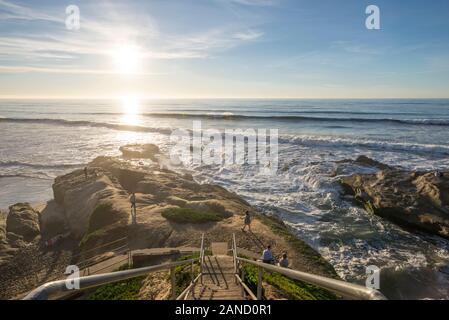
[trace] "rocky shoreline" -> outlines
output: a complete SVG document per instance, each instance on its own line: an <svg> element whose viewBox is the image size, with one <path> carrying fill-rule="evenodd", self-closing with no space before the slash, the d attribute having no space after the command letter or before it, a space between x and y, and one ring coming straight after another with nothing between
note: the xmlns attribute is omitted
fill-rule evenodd
<svg viewBox="0 0 449 320"><path fill-rule="evenodd" d="M209 241L229 241L235 232L238 246L252 252L260 253L264 244L271 244L275 255L287 250L292 268L325 276L338 278L332 266L307 244L293 236L282 222L262 215L237 195L215 185L199 184L188 174L181 174L164 168L157 162L161 156L157 146L150 145L121 147L125 159L151 159L150 164L140 165L115 157L97 157L87 167L56 178L53 185L54 199L40 208L34 208L26 203L10 206L8 215L0 230L0 290L2 299L16 297L51 278L52 273L60 273L69 264L76 264L75 255L80 256L84 251L126 236L131 249L189 246L199 247L201 234L205 233ZM215 218L210 221L187 221L181 222L167 218L167 209L181 212L213 213ZM244 213L248 209L255 218L252 225L253 233L241 232ZM134 192L137 199L137 225L132 224L129 196ZM59 241L49 246L55 238Z"/></svg>
<svg viewBox="0 0 449 320"><path fill-rule="evenodd" d="M40 206L33 206L27 203L20 203L10 206L9 212L0 212L0 299L19 297L24 293L43 283L61 276L67 265L76 263L85 251L126 236L130 247L134 249L183 246L199 247L201 234L206 233L207 240L228 241L234 232L237 237L238 246L254 253L260 253L262 244L272 244L275 254L288 250L292 268L316 274L338 278L332 266L308 245L291 234L288 228L279 220L262 215L237 195L219 186L207 184L197 184L190 174L171 171L161 164L166 162L158 147L153 145L131 145L121 147L122 157L99 157L89 163L85 170L80 169L56 178L53 185L54 199ZM449 172L415 172L389 166L364 156L355 159L339 161L332 176L338 180L342 188L342 197L365 209L368 213L377 215L413 232L424 233L449 239ZM214 219L207 221L171 220L166 214L167 210L178 210L181 214L195 212L214 214ZM248 210L254 215L253 234L241 232L243 213ZM132 192L136 193L138 210L137 225L132 224L129 196ZM356 166L362 168L361 173L347 175ZM279 291L272 298L284 297Z"/></svg>
<svg viewBox="0 0 449 320"><path fill-rule="evenodd" d="M361 157L349 163L368 166L378 169L376 173L358 174L342 177L340 181L344 194L352 198L354 203L363 208L368 212L379 216L409 230L416 232L423 232L449 239L449 172L432 171L428 172L408 171L401 168L390 167L366 157Z"/></svg>

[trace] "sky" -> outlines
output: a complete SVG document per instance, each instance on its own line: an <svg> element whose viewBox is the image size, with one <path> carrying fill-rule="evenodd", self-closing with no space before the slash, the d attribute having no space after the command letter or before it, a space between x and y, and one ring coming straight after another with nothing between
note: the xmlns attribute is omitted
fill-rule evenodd
<svg viewBox="0 0 449 320"><path fill-rule="evenodd" d="M112 98L131 95L146 98L439 98L449 98L449 0L369 0L139 0L131 1L19 0L0 0L0 98ZM365 27L366 7L375 4L380 10L380 30L370 30ZM69 30L66 25L66 7L74 4L80 9L80 28Z"/></svg>

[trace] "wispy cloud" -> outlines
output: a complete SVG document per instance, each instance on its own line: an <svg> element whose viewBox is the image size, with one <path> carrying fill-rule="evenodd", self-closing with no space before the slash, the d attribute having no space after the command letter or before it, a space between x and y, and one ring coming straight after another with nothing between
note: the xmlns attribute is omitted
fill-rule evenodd
<svg viewBox="0 0 449 320"><path fill-rule="evenodd" d="M25 34L12 34L0 31L0 63L3 63L2 72L41 72L93 74L105 74L104 70L98 70L93 66L86 65L85 59L100 59L104 63L104 56L110 56L113 49L118 44L130 42L139 46L145 59L195 59L206 58L224 50L228 50L246 42L253 41L263 36L262 32L247 29L241 30L231 26L219 26L203 31L186 34L161 34L156 21L148 16L143 17L139 20L133 15L124 15L116 14L111 10L99 17L95 18L87 16L82 17L81 30L76 32L64 30L64 18L41 12L37 9L17 5L4 0L0 0L0 9L4 12L0 17L0 23L11 20L40 20L59 23L60 27L50 34L31 30ZM43 68L29 65L39 61L47 61L50 66ZM61 68L57 61L62 62L73 69ZM248 5L258 2L248 0ZM53 70L50 62L53 62Z"/></svg>
<svg viewBox="0 0 449 320"><path fill-rule="evenodd" d="M385 53L385 47L380 48L380 47L358 43L351 41L335 41L331 43L331 48L353 54L368 55L380 55Z"/></svg>
<svg viewBox="0 0 449 320"><path fill-rule="evenodd" d="M0 0L0 7L4 12L0 14L0 19L7 19L30 20L41 20L55 22L64 22L63 18L49 15L38 10L33 9L2 0Z"/></svg>
<svg viewBox="0 0 449 320"><path fill-rule="evenodd" d="M245 32L239 32L235 34L234 35L233 37L240 40L247 41L255 40L263 36L263 34L264 33L251 30L249 30Z"/></svg>
<svg viewBox="0 0 449 320"><path fill-rule="evenodd" d="M13 73L37 73L60 74L78 74L101 75L111 75L118 74L118 72L110 69L87 69L65 68L55 68L54 66L46 67L24 66L8 66L0 65L0 72ZM137 72L132 75L142 76L151 75L168 75L169 73L143 72Z"/></svg>

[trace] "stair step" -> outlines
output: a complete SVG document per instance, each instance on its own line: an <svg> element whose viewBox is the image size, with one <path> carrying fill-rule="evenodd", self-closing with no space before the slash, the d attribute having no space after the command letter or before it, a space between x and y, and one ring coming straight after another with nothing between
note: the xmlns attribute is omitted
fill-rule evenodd
<svg viewBox="0 0 449 320"><path fill-rule="evenodd" d="M234 262L232 257L225 255L225 244L219 243L214 246L215 252L221 254L210 256L206 256L204 260L203 272L203 283L197 283L192 290L189 296L190 299L199 300L240 300L244 299L241 286L235 282L234 267Z"/></svg>

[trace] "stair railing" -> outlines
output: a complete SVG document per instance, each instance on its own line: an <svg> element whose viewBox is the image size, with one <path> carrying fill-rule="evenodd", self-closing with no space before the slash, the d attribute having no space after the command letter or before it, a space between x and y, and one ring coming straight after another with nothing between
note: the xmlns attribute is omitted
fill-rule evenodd
<svg viewBox="0 0 449 320"><path fill-rule="evenodd" d="M263 271L265 270L278 273L292 279L302 281L330 291L344 298L350 299L367 300L386 300L386 298L380 291L344 281L316 275L291 269L277 266L257 261L249 260L244 258L238 257L237 251L237 247L235 239L235 235L233 235L233 249L235 262L238 265L244 263L250 264L258 268L258 277L257 300L262 299L262 287ZM244 285L244 275L240 278L238 274L238 270L236 270L236 277L241 284ZM244 286L242 287L248 292ZM255 296L250 294L250 297Z"/></svg>
<svg viewBox="0 0 449 320"><path fill-rule="evenodd" d="M205 252L204 238L204 234L203 232L201 239L200 257L199 258L200 271L198 275L194 280L193 277L193 264L192 262L191 269L191 282L187 288L175 299L177 300L185 300L194 288L197 282L199 281L203 284L202 278L203 280L203 267Z"/></svg>
<svg viewBox="0 0 449 320"><path fill-rule="evenodd" d="M191 259L152 266L134 269L101 274L74 278L68 278L64 280L53 281L46 283L35 289L25 296L24 300L41 300L62 299L75 293L82 292L88 289L96 288L103 285L114 283L146 275L163 270L170 270L171 280L171 298L176 300L176 285L175 268L178 266L182 266L188 264L201 263L201 260L204 259L204 233L202 239L202 246L200 254L200 258ZM191 283L194 283L199 279L197 278Z"/></svg>

